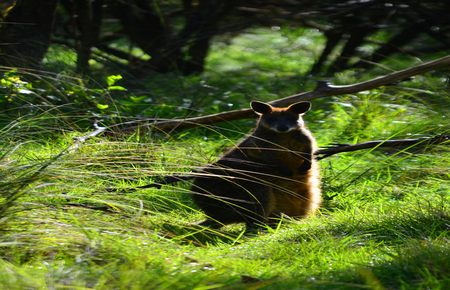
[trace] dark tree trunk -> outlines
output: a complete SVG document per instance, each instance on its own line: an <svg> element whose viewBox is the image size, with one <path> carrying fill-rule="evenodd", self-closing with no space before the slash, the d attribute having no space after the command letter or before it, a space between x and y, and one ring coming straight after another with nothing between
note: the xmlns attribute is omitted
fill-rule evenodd
<svg viewBox="0 0 450 290"><path fill-rule="evenodd" d="M149 70L158 72L179 71L188 74L203 71L204 61L208 51L212 37L217 34L218 23L234 4L235 1L201 0L194 6L190 0L183 0L183 14L185 18L185 24L177 34L172 34L169 28L168 20L158 10L152 1L134 0L131 4L124 1L115 3L112 10L114 14L120 21L126 34L132 42L152 57L146 63L130 61L130 66L138 63L139 67L130 67L134 72L143 73Z"/></svg>
<svg viewBox="0 0 450 290"><path fill-rule="evenodd" d="M121 22L124 32L131 42L140 48L151 57L150 69L157 71L164 72L177 61L173 60L166 62L160 61L165 52L164 48L166 47L170 31L164 21L164 17L155 8L153 1L137 0L128 2L126 1L116 1L112 7L112 12ZM136 68L131 67L131 70L136 70ZM139 65L143 65L144 63L139 62ZM137 67L138 70L145 69ZM136 62L131 62L132 66Z"/></svg>
<svg viewBox="0 0 450 290"><path fill-rule="evenodd" d="M74 3L74 11L76 15L78 32L77 57L77 65L76 69L78 73L85 74L89 72L89 61L91 54L91 49L98 44L101 25L102 17L102 10L103 0L76 0Z"/></svg>
<svg viewBox="0 0 450 290"><path fill-rule="evenodd" d="M369 57L365 60L361 60L354 64L353 67L363 68L367 68L371 66L375 63L379 63L380 62L392 54L401 51L401 47L409 43L415 39L420 34L421 30L421 24L413 24L408 26L392 37L384 44L379 48Z"/></svg>
<svg viewBox="0 0 450 290"><path fill-rule="evenodd" d="M357 48L363 44L366 37L375 31L370 27L360 27L352 31L349 38L345 44L338 58L330 65L328 69L328 73L340 71L348 68L349 64L350 58L356 55Z"/></svg>
<svg viewBox="0 0 450 290"><path fill-rule="evenodd" d="M5 18L0 28L0 65L16 67L29 67L38 68L50 44L50 38L55 10L57 5L57 0L35 1L37 0L17 0L16 4Z"/></svg>
<svg viewBox="0 0 450 290"><path fill-rule="evenodd" d="M329 30L324 32L324 34L326 38L326 43L324 48L319 58L314 64L310 72L310 74L315 74L321 72L323 69L323 65L330 55L331 53L335 48L341 40L343 36L343 32L339 29L331 29Z"/></svg>
<svg viewBox="0 0 450 290"><path fill-rule="evenodd" d="M187 75L195 73L199 73L204 70L205 60L210 46L210 42L212 38L212 35L208 35L200 39L194 40L194 42L189 49L189 59L184 62L182 69L183 74Z"/></svg>
<svg viewBox="0 0 450 290"><path fill-rule="evenodd" d="M188 54L186 58L182 60L181 67L183 73L188 74L202 72L204 68L204 64L209 48L212 37L217 34L218 27L218 23L221 19L229 10L233 5L233 1L204 0L199 2L198 6L195 10L189 9L187 15L187 22L183 30L178 37L178 41L182 44L188 47Z"/></svg>

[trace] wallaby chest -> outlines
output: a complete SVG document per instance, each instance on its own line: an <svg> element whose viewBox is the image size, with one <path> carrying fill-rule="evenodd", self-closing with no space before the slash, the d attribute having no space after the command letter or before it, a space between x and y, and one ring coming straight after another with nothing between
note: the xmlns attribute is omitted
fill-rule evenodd
<svg viewBox="0 0 450 290"><path fill-rule="evenodd" d="M302 130L298 130L283 134L274 134L271 132L264 132L264 130L256 130L249 138L239 145L237 149L250 160L264 164L286 167L292 174L296 173L298 168L307 160L311 158L313 144L312 141L306 133Z"/></svg>

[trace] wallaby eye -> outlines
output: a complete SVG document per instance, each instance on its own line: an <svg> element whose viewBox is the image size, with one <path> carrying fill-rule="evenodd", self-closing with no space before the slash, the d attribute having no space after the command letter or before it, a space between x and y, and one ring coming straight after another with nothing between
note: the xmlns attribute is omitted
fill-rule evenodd
<svg viewBox="0 0 450 290"><path fill-rule="evenodd" d="M287 119L287 121L291 123L295 123L297 122L299 118L296 116L288 116Z"/></svg>

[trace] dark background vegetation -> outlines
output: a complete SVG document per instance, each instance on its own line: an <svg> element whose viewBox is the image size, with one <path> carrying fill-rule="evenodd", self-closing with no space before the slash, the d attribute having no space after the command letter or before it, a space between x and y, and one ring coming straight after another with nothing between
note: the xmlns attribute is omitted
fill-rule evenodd
<svg viewBox="0 0 450 290"><path fill-rule="evenodd" d="M0 104L7 109L3 119L7 121L17 116L17 107L21 111L46 110L48 104L62 106L58 109L66 114L78 113L86 108L91 118L86 124L79 120L69 123L84 126L91 124L99 113L107 124L121 122L114 115L130 118L146 116L168 118L189 116L232 109L248 104L250 91L235 90L241 77L252 80L251 68L219 76L210 84L207 77L200 75L205 69L205 61L215 39L225 44L250 29L267 28L289 34L296 30L313 31L324 40L320 53L314 57L303 49L302 44L293 43L288 52L281 50L267 56L268 70L277 71L275 61L280 54L288 53L308 60L307 68L295 77L283 80L267 79L268 86L280 96L296 91L285 90L295 82L303 90L311 89L315 81L331 78L337 73L349 71L354 75L363 75L375 68L384 68L378 74L386 72L382 61L396 60L431 59L450 51L450 21L447 13L450 9L448 1L274 1L220 1L212 0L190 1L161 1L139 0L128 1L96 0L52 0L46 1L19 0L15 1L2 1L0 8L0 65L7 74L0 91L19 97L0 99ZM211 103L206 95L214 92L218 87L231 94L214 101L214 105L206 106ZM73 61L57 61L57 55L67 57L73 55ZM22 70L20 80L15 79L14 68ZM67 76L84 77L76 80ZM182 75L194 77L181 79Z"/></svg>
<svg viewBox="0 0 450 290"><path fill-rule="evenodd" d="M137 76L145 75L154 72L178 72L187 74L203 72L207 54L213 37L235 35L251 27L278 27L283 26L315 28L326 36L326 44L320 56L311 68L311 73L328 74L350 68L361 68L366 69L395 54L406 54L423 58L428 54L448 50L450 46L450 20L448 16L450 5L449 1L383 1L379 0L359 1L313 1L297 0L275 1L222 1L212 0L188 1L115 0L53 0L45 1L19 0L2 2L2 23L0 31L0 65L38 68L51 42L58 43L77 50L77 72L90 73L89 59L93 59L118 66ZM378 48L369 52L363 48L368 44L375 44ZM139 56L131 52L136 46L142 52Z"/></svg>

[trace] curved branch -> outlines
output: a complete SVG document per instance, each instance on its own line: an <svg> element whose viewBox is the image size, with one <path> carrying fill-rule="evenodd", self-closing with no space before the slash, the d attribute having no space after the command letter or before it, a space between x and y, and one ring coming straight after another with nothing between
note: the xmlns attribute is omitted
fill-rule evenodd
<svg viewBox="0 0 450 290"><path fill-rule="evenodd" d="M345 94L355 93L395 83L426 72L450 65L450 55L441 58L402 70L393 72L370 80L348 85L336 86L324 81L318 82L316 88L312 91L295 94L287 97L270 102L274 106L286 106L299 101L305 101L317 98ZM220 122L256 117L251 109L242 109L204 116L189 118L158 121L152 124L154 129L167 132L175 130L180 130L204 125L208 125Z"/></svg>

